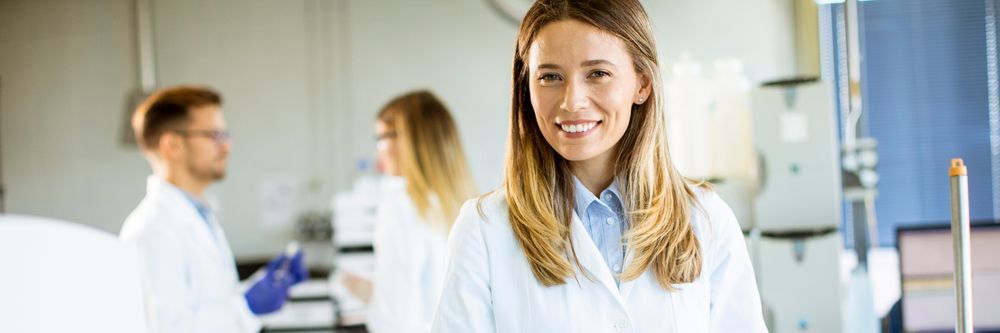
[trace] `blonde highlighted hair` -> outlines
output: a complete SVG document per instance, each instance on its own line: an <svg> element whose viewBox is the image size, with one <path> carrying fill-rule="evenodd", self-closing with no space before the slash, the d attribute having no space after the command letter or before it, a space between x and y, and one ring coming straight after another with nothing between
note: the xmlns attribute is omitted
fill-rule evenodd
<svg viewBox="0 0 1000 333"><path fill-rule="evenodd" d="M377 115L377 119L395 131L399 155L398 161L402 175L405 180L407 192L418 212L425 221L447 232L451 227L464 201L475 196L476 193L461 145L458 131L454 121L444 104L429 91L415 91L396 97L385 105Z"/></svg>
<svg viewBox="0 0 1000 333"><path fill-rule="evenodd" d="M626 281L635 279L650 269L661 287L671 291L674 284L692 282L701 274L703 253L689 220L695 197L691 184L677 171L670 158L666 134L666 122L661 92L662 84L653 35L648 17L638 0L538 0L528 11L520 26L513 62L513 88L509 136L506 151L504 186L510 221L513 230L537 280L547 286L558 285L575 276L574 264L582 269L574 251L570 233L573 214L574 189L568 161L561 157L544 139L536 121L530 97L527 61L528 51L538 33L545 25L562 20L574 20L591 25L622 40L638 74L645 77L651 84L651 95L646 103L632 106L631 120L624 135L616 145L618 153L615 159L615 176L619 181L630 229L624 237L632 259L620 277Z"/></svg>

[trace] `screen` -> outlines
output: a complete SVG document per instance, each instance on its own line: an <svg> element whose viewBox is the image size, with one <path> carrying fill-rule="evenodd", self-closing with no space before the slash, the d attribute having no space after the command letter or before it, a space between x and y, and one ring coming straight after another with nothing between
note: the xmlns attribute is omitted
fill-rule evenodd
<svg viewBox="0 0 1000 333"><path fill-rule="evenodd" d="M954 270L952 238L950 227L899 230L897 243L900 257L900 270L902 281L902 313L904 330L911 332L927 332L954 331L956 314L954 283L952 277ZM971 229L970 253L971 257L973 311L973 326L976 331L1000 330L1000 224L975 225Z"/></svg>

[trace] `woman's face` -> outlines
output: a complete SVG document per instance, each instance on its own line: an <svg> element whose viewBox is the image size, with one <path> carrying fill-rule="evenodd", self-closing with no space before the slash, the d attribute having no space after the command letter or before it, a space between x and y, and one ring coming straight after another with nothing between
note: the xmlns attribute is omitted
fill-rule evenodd
<svg viewBox="0 0 1000 333"><path fill-rule="evenodd" d="M396 132L393 127L380 120L377 120L375 126L377 158L376 165L376 169L381 173L392 176L401 176L401 172L399 166L399 156L396 136Z"/></svg>
<svg viewBox="0 0 1000 333"><path fill-rule="evenodd" d="M644 102L650 91L648 81L636 72L631 58L622 40L593 26L573 20L563 20L546 25L538 33L528 51L527 59L529 87L531 103L535 111L537 123L546 141L564 158L572 162L609 161L614 148L628 127L632 105Z"/></svg>

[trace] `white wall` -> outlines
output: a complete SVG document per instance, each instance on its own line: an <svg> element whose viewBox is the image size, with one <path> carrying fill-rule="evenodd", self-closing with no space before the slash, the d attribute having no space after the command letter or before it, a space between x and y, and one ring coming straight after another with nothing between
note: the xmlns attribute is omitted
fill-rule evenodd
<svg viewBox="0 0 1000 333"><path fill-rule="evenodd" d="M6 208L8 212L33 214L77 221L116 232L123 218L139 200L143 191L144 162L130 149L121 144L127 95L132 89L137 74L128 0L113 1L0 1L0 77L2 84L0 95L0 141L2 145L2 169L6 190Z"/></svg>
<svg viewBox="0 0 1000 333"><path fill-rule="evenodd" d="M351 69L347 76L351 109L357 116L353 119L352 136L365 144L353 146L356 157L372 151L372 122L377 111L392 97L410 89L429 88L444 100L456 117L478 187L485 192L499 184L507 126L510 90L510 66L516 27L493 14L484 1L426 0L422 1L397 1L391 5L376 1L350 1L349 60Z"/></svg>
<svg viewBox="0 0 1000 333"><path fill-rule="evenodd" d="M662 63L667 64L678 61L683 53L687 53L696 61L702 62L706 72L715 59L738 58L743 60L750 79L754 82L761 82L795 74L793 0L672 0L667 1L643 1L654 27Z"/></svg>
<svg viewBox="0 0 1000 333"><path fill-rule="evenodd" d="M215 190L219 203L219 213L235 253L275 253L291 236L291 224L298 210L326 208L328 194L309 191L307 184L316 179L329 186L332 168L320 158L341 155L336 147L329 147L327 134L336 130L336 125L328 115L341 110L320 107L327 92L320 90L330 78L317 61L321 51L319 19L315 15L322 8L319 1L226 1L173 0L153 2L155 42L160 85L196 82L212 86L224 94L224 111L234 138L227 177Z"/></svg>
<svg viewBox="0 0 1000 333"><path fill-rule="evenodd" d="M290 224L271 224L265 209L289 207L291 212L325 207L332 191L349 188L358 158L373 155L372 121L376 112L388 99L409 89L430 88L454 111L477 184L483 192L497 185L502 167L509 104L510 66L516 27L495 15L484 1L456 0L280 0L153 0L159 84L196 83L212 85L224 94L226 116L235 139L227 179L213 189L230 242L238 256L270 254L279 250L291 235ZM41 215L81 222L114 232L141 197L148 168L134 147L121 144L127 96L138 85L131 1L1 0L0 5L0 76L2 80L0 127L8 212ZM645 2L654 24L662 57L671 62L686 50L697 60L736 57L745 59L752 79L761 80L792 73L791 0L673 0ZM264 196L265 189L292 195Z"/></svg>

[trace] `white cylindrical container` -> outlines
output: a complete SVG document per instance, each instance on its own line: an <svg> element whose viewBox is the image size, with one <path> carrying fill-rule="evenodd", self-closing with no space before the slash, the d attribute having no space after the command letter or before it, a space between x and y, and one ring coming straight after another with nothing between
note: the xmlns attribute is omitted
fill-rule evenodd
<svg viewBox="0 0 1000 333"><path fill-rule="evenodd" d="M716 61L714 65L715 72L712 81L711 93L714 107L710 110L710 124L711 160L712 168L715 172L714 177L737 180L743 183L753 183L755 165L753 139L750 95L751 85L743 70L743 64L739 59Z"/></svg>
<svg viewBox="0 0 1000 333"><path fill-rule="evenodd" d="M701 65L685 58L672 66L672 72L667 85L666 106L668 121L668 135L672 157L680 172L685 176L698 179L706 179L712 177L715 173L710 162L709 123L709 115L710 93L708 85L701 72Z"/></svg>

